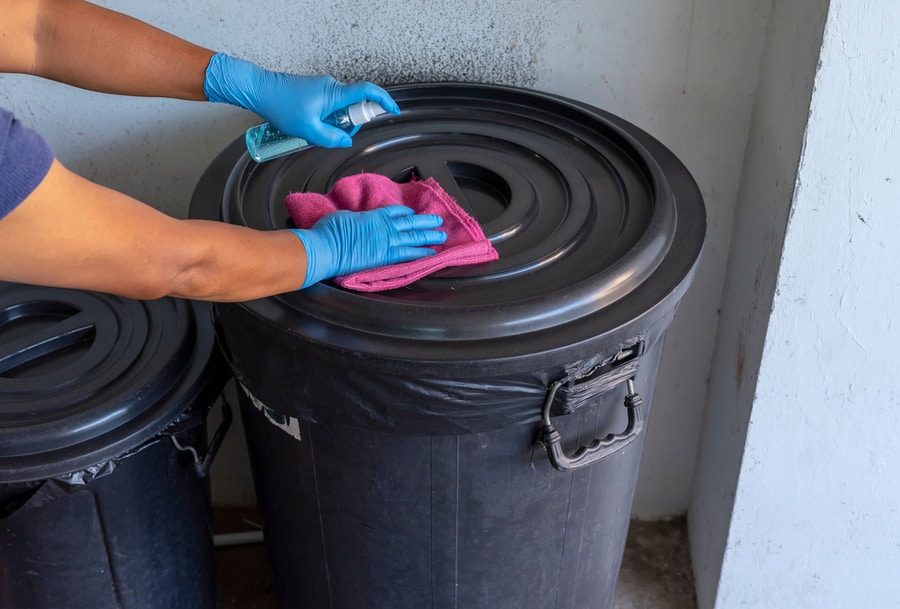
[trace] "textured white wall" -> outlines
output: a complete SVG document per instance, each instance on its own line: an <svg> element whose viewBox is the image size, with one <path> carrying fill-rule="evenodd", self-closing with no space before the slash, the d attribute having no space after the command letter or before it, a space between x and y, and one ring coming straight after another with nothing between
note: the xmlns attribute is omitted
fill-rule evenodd
<svg viewBox="0 0 900 609"><path fill-rule="evenodd" d="M719 356L737 368L716 370L709 411L733 411L717 417L719 427L704 429L704 454L722 465L725 472L698 471L698 498L690 513L696 567L713 561L699 549L716 545L720 551L721 573L701 573L698 584L702 609L900 607L900 523L900 493L893 482L900 456L896 345L900 330L893 320L900 290L898 226L900 189L900 60L900 8L894 0L792 2L776 1L776 26L759 96L771 101L758 110L751 138L757 148L749 153L743 205L758 205L760 215L775 213L777 220L751 223L756 236L741 259L758 261L767 277L777 271L777 282L758 300L759 312L735 301L752 296L745 281L741 293L729 291L737 327L743 322L759 365L752 389L740 389L740 360L733 357L735 331L720 330ZM787 220L782 249L776 241L774 255L762 241L767 225L774 236L782 219ZM707 502L703 513L728 520L726 536L699 518L701 501ZM727 395L719 374L730 377L738 399ZM810 103L802 107L812 73L815 77ZM744 448L742 457L725 445L728 438ZM734 492L731 510L719 493ZM778 181L791 175L797 174L786 190ZM806 122L802 152L796 136ZM727 419L740 432L728 437ZM731 484L710 483L728 476ZM712 528L717 538L703 540Z"/></svg>
<svg viewBox="0 0 900 609"><path fill-rule="evenodd" d="M449 0L438 3L386 0L377 3L273 0L263 3L201 0L115 1L100 2L204 45L257 61L267 67L302 72L329 72L345 80L369 79L382 83L446 80L489 81L550 91L592 103L625 117L663 141L688 165L700 184L709 212L709 233L704 261L667 340L635 504L635 515L650 517L684 513L687 508L735 202L770 0L571 0ZM82 91L32 78L0 75L0 104L12 109L49 139L62 162L86 177L127 192L175 216L185 216L192 189L203 169L219 150L260 119L239 109L178 101L116 98ZM242 474L216 487L219 499L240 501L247 495ZM243 465L239 447L231 459L226 452L221 470Z"/></svg>

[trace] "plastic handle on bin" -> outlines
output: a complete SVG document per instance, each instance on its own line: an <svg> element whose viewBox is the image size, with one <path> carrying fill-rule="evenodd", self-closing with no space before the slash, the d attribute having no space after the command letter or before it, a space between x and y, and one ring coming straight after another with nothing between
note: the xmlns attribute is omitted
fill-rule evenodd
<svg viewBox="0 0 900 609"><path fill-rule="evenodd" d="M183 452L189 452L193 458L193 466L198 477L203 479L208 476L212 463L229 429L233 419L231 407L224 395L221 397L222 415L222 419L206 451L205 456L201 458L196 449L192 446L183 446L177 439L175 435L170 436L172 442L176 449Z"/></svg>
<svg viewBox="0 0 900 609"><path fill-rule="evenodd" d="M550 461L554 468L560 471L567 472L595 463L620 450L635 440L643 430L643 418L640 408L643 399L635 392L633 377L627 381L627 393L624 400L628 418L625 430L618 434L612 434L596 439L588 445L579 447L571 456L566 455L562 447L562 437L550 420L550 409L556 392L564 381L557 381L549 388L543 409L543 425L540 431L540 441L545 447Z"/></svg>

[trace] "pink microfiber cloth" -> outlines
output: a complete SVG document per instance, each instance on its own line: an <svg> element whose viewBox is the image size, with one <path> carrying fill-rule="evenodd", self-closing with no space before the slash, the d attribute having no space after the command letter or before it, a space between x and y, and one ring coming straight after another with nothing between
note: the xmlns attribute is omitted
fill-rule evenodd
<svg viewBox="0 0 900 609"><path fill-rule="evenodd" d="M329 194L309 193L290 193L285 200L285 204L296 226L302 229L310 228L323 215L339 210L364 211L397 204L405 205L420 213L439 215L445 220L439 229L447 233L447 240L442 245L429 246L438 253L421 259L355 273L333 280L340 286L358 291L369 292L388 290L402 287L443 268L481 263L499 259L497 252L486 238L479 224L460 207L432 178L422 181L415 179L401 184L379 174L362 173L342 178L337 181Z"/></svg>

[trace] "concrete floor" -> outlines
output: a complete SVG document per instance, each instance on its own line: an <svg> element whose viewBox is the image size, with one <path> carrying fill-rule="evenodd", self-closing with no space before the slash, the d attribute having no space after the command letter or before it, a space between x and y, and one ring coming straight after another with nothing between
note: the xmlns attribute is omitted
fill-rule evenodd
<svg viewBox="0 0 900 609"><path fill-rule="evenodd" d="M696 604L685 519L663 522L651 522L631 521L622 565L616 590L615 609L696 609Z"/></svg>
<svg viewBox="0 0 900 609"><path fill-rule="evenodd" d="M633 521L630 527L617 589L614 609L696 609L685 524L683 519L664 522L647 522ZM271 589L271 578L264 546L256 544L221 548L216 551L220 585L218 609L276 609L276 604ZM230 532L247 529L246 521L253 521L253 515L243 511L217 510L214 516L214 526L217 532Z"/></svg>

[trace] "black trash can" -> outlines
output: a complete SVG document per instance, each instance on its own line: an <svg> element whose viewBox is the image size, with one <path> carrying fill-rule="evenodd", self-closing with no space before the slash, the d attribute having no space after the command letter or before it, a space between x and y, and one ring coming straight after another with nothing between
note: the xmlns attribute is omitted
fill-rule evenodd
<svg viewBox="0 0 900 609"><path fill-rule="evenodd" d="M209 609L215 608L215 572L210 521L208 464L230 421L228 410L208 452L205 420L230 374L216 345L209 306L175 299L141 302L99 293L0 283L0 607L15 609Z"/></svg>
<svg viewBox="0 0 900 609"><path fill-rule="evenodd" d="M279 605L285 608L497 609L604 608L611 607L663 338L694 273L706 234L704 206L692 177L671 152L638 128L601 110L557 96L501 86L443 83L391 87L403 112L400 117L380 117L359 131L350 150L312 149L257 166L237 140L214 160L195 189L190 215L268 230L291 226L283 200L290 191L328 192L338 178L361 172L379 173L400 181L431 176L479 221L501 256L495 263L440 271L405 288L374 294L353 293L326 282L296 293L244 303L215 305L220 329L242 390L242 410Z"/></svg>

